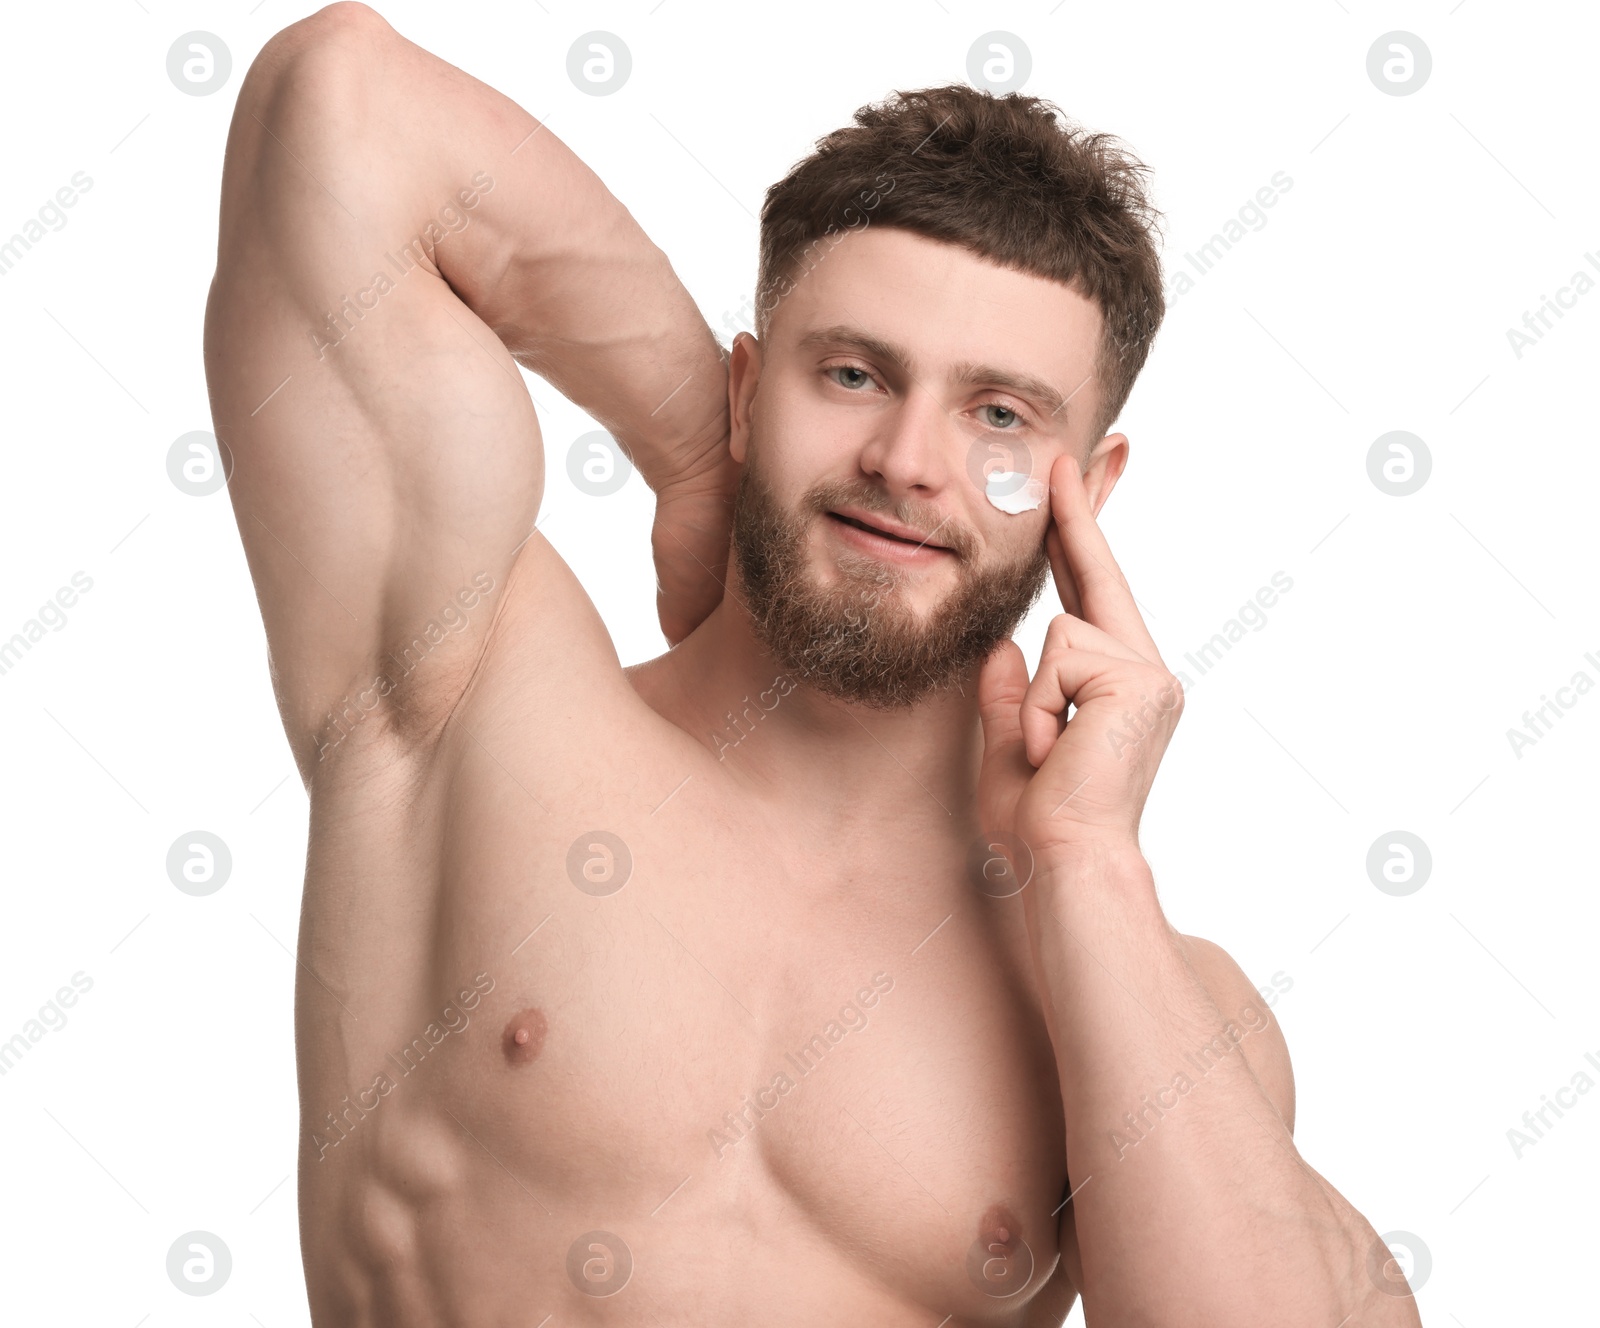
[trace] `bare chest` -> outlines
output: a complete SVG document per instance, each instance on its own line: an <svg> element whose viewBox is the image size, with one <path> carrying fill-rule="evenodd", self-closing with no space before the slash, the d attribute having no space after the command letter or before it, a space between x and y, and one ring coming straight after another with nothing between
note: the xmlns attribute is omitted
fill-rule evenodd
<svg viewBox="0 0 1600 1328"><path fill-rule="evenodd" d="M774 841L692 780L662 804L616 798L604 816L579 812L543 847L504 842L498 876L526 870L525 913L506 935L505 972L487 1003L498 1045L480 1041L480 1070L514 1118L540 1125L519 1142L537 1172L579 1188L629 1160L613 1200L627 1206L697 1198L806 1221L844 1253L896 1283L965 1278L974 1256L989 1263L1052 1264L1056 1255L1056 1211L1066 1170L1054 1058L1026 967L1020 900L991 898L966 881L965 866L882 831L878 853ZM515 1026L526 1026L539 1054L526 1057Z"/></svg>
<svg viewBox="0 0 1600 1328"><path fill-rule="evenodd" d="M443 894L457 911L453 964L493 979L459 1063L486 1149L541 1185L551 1209L578 1203L597 1228L643 1223L633 1239L646 1238L666 1212L687 1224L735 1221L751 1240L816 1242L868 1279L978 1315L1012 1309L1054 1271L1065 1158L1055 1063L1027 964L1021 899L994 899L967 880L965 863L882 829L877 853L782 837L746 819L713 785L641 763L612 783L552 792L543 810L508 817L481 799L455 806Z"/></svg>

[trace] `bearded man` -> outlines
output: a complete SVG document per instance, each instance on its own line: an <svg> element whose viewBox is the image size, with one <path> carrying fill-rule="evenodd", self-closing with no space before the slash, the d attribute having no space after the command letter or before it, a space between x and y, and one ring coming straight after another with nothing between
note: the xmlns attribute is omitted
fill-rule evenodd
<svg viewBox="0 0 1600 1328"><path fill-rule="evenodd" d="M1160 272L1140 165L1113 140L1076 129L1040 99L953 86L905 92L863 109L769 191L762 218L756 331L720 348L664 256L587 166L517 104L403 38L369 7L341 2L270 40L242 85L223 172L219 259L204 331L214 421L233 459L230 489L270 644L272 683L311 807L295 1013L302 1123L298 1199L311 1318L320 1325L1059 1325L1080 1294L1091 1324L1417 1325L1415 1309L1373 1229L1296 1151L1291 1071L1279 1026L1227 953L1168 925L1136 837L1141 810L1182 701L1094 519L1126 467L1129 440L1112 431L1162 315ZM545 483L541 430L518 365L541 375L606 428L658 497L652 541L666 654L625 669L590 598L536 524ZM1032 678L1011 635L1048 581L1062 600Z"/></svg>

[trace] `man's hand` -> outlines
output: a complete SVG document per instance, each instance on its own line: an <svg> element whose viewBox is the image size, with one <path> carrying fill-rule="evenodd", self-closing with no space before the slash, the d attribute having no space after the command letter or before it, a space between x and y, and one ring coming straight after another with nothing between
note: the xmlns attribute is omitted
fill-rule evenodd
<svg viewBox="0 0 1600 1328"><path fill-rule="evenodd" d="M698 470L662 485L657 494L657 508L652 533L652 548L657 580L657 610L661 629L671 647L681 643L717 606L723 598L730 545L733 499L740 468L729 452L726 432Z"/></svg>
<svg viewBox="0 0 1600 1328"><path fill-rule="evenodd" d="M1223 1009L1201 970L1209 965L1166 921L1136 839L1140 814L1181 709L1181 686L1164 665L1092 513L1076 458L1064 455L1052 469L1052 525L1045 539L1065 612L1051 627L1037 674L1030 682L1019 648L1007 640L986 660L978 685L985 746L978 790L980 821L988 835L1016 834L1036 859L1021 900L1053 1047L1075 1191L1071 1232L1078 1263L1071 1269L1089 1323L1282 1324L1308 1328L1421 1328L1403 1279L1376 1280L1371 1260L1382 1245L1370 1223L1300 1158L1281 1108L1263 1085L1259 1037L1248 1058L1238 1045L1255 1022L1251 997L1230 990Z"/></svg>
<svg viewBox="0 0 1600 1328"><path fill-rule="evenodd" d="M1157 768L1182 710L1182 688L1163 662L1092 511L1076 458L1063 454L1051 470L1051 524L1045 540L1064 612L1051 623L1036 676L1030 682L1021 650L1008 639L987 660L980 674L979 700L986 745L978 791L980 820L986 832L1017 834L1037 856L1055 848L1081 848L1092 844L1136 851L1138 823Z"/></svg>

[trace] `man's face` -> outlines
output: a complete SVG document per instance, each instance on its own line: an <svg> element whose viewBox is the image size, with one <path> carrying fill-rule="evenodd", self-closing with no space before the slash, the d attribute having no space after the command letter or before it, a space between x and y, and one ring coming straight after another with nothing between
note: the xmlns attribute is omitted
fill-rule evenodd
<svg viewBox="0 0 1600 1328"><path fill-rule="evenodd" d="M734 457L745 464L735 501L733 552L756 635L799 680L847 701L882 709L908 707L932 690L956 683L1019 625L1050 571L1044 545L1050 502L1012 516L989 501L987 476L1000 470L1047 481L1052 463L1066 450L1084 458L1100 393L1091 373L1102 320L1095 303L1058 283L997 266L965 250L893 228L860 231L812 250L815 265L773 311L764 343L741 336L731 367ZM864 523L908 535L900 541L860 529ZM1001 499L1022 487L1015 479L998 484Z"/></svg>

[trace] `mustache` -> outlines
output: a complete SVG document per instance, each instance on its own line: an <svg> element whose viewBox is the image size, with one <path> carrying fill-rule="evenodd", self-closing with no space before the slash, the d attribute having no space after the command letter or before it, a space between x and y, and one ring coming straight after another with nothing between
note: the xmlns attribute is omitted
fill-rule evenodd
<svg viewBox="0 0 1600 1328"><path fill-rule="evenodd" d="M938 533L928 537L950 549L963 561L971 561L979 549L976 536L947 512L942 512L933 506L905 500L898 503L891 502L880 490L868 484L842 479L822 482L812 488L801 500L802 509L819 516L844 506L855 506L869 513L882 514L901 524L919 530Z"/></svg>

